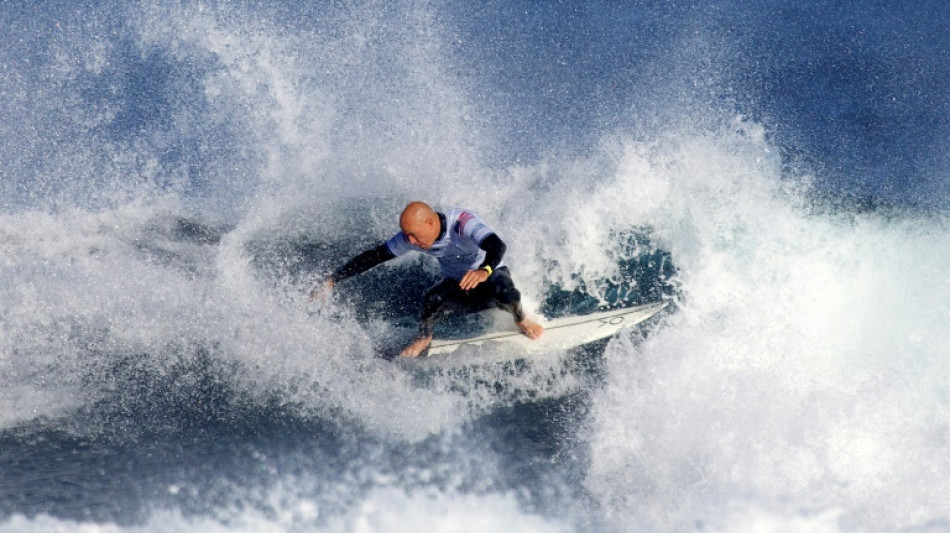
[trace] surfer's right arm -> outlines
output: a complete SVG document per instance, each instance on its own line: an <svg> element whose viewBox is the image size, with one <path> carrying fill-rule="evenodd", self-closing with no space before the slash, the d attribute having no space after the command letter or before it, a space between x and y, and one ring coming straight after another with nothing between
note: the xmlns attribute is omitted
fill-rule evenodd
<svg viewBox="0 0 950 533"><path fill-rule="evenodd" d="M331 290L336 283L342 280L361 273L380 264L396 257L389 248L388 244L385 242L376 247L365 251L356 256L338 269L325 279L322 287L315 288L310 294L311 300L317 299Z"/></svg>

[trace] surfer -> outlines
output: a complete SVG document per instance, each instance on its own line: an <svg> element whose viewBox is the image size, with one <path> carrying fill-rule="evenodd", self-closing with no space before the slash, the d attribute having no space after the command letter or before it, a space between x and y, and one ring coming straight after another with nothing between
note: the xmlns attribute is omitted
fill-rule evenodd
<svg viewBox="0 0 950 533"><path fill-rule="evenodd" d="M537 339L543 332L542 326L526 317L520 303L520 293L515 287L507 267L502 260L507 246L477 214L465 209L454 209L446 213L437 212L421 201L407 204L400 217L400 231L387 241L356 256L326 278L322 287L315 288L310 295L312 300L331 290L336 283L410 251L419 251L438 259L443 279L427 291L424 299L418 337L399 354L404 357L416 357L428 348L432 340L436 315L446 302L451 301L474 306L494 305L510 313L519 329L531 339Z"/></svg>

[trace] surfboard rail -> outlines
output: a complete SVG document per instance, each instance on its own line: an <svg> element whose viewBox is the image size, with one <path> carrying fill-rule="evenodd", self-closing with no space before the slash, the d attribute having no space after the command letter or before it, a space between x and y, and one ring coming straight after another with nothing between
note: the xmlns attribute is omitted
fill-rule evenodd
<svg viewBox="0 0 950 533"><path fill-rule="evenodd" d="M637 306L559 318L544 322L545 331L541 338L533 340L524 335L512 324L510 329L499 331L462 339L434 339L429 348L427 356L436 356L451 353L463 348L505 343L519 346L528 352L563 350L572 348L611 336L624 327L629 327L644 321L658 313L668 305L669 301L660 301Z"/></svg>

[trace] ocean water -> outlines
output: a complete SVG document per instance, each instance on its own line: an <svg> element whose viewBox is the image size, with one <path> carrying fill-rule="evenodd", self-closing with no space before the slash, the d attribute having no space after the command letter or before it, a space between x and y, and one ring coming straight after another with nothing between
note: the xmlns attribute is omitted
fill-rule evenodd
<svg viewBox="0 0 950 533"><path fill-rule="evenodd" d="M950 123L950 5L940 2L396 2L6 2L0 15L0 270L0 532L329 532L472 531L552 532L950 531ZM310 304L305 296L317 281L355 253L391 235L404 202L415 199L477 210L508 244L508 261L529 313L548 317L666 299L671 311L614 338L576 351L505 363L403 364L376 357L412 336L422 292L437 278L431 262L405 257L339 284L331 300ZM482 318L454 317L442 327L460 327Z"/></svg>

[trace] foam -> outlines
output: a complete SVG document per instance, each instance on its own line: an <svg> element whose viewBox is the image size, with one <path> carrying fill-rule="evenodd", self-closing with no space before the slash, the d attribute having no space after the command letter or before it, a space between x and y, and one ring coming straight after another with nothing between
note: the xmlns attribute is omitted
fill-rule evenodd
<svg viewBox="0 0 950 533"><path fill-rule="evenodd" d="M427 192L437 198L471 162L463 128L455 113L462 105L450 86L443 84L435 51L416 39L416 32L426 31L429 15L418 10L416 24L382 29L392 39L386 48L364 47L356 37L372 33L372 5L341 14L343 25L331 32L287 32L262 19L199 5L180 8L138 6L125 13L132 39L124 44L104 40L80 22L68 27L62 40L44 46L60 84L35 93L31 104L42 118L17 146L27 152L39 150L46 136L65 139L60 150L48 153L53 190L32 188L29 201L6 206L5 257L14 258L5 272L7 299L2 376L7 377L0 419L6 425L41 416L56 416L93 403L111 391L108 368L131 354L147 354L149 370L163 376L188 352L213 349L216 360L239 367L237 389L255 399L278 393L310 415L341 411L368 427L416 440L462 422L495 402L485 390L466 401L449 392L462 377L449 376L432 391L415 386L407 375L375 360L369 337L341 308L313 315L303 300L305 288L259 277L246 246L250 240L282 238L290 232L311 232L320 219L297 216L314 203L331 207L350 197ZM154 227L182 217L228 228L215 245L180 241ZM136 106L152 119L142 119L131 143L117 118ZM160 70L162 84L128 88L116 68L147 79ZM99 102L101 84L111 82L128 89ZM337 217L319 231L350 233L346 219ZM41 85L44 74L25 69L24 86ZM177 159L167 154L194 141L196 150ZM73 121L50 121L42 114L56 108ZM27 188L32 169L22 165L16 178ZM109 27L113 18L97 12L88 18ZM357 103L340 100L353 91L365 91ZM405 71L395 59L408 59L414 67ZM355 69L376 77L368 85ZM372 132L355 126L374 123ZM289 216L296 225L280 226Z"/></svg>
<svg viewBox="0 0 950 533"><path fill-rule="evenodd" d="M9 533L49 532L112 533L141 533L186 532L190 531L231 533L250 532L273 533L305 530L330 532L393 533L427 530L471 533L505 531L518 533L571 531L568 527L522 511L512 495L473 495L443 494L432 491L409 493L396 489L377 489L345 516L320 523L319 504L303 498L289 503L273 514L250 510L221 513L231 515L224 521L201 517L186 517L175 511L156 511L143 525L129 526L75 522L46 516L31 518L16 515L0 525L0 529Z"/></svg>
<svg viewBox="0 0 950 533"><path fill-rule="evenodd" d="M763 504L791 501L806 509L841 509L842 523L899 529L946 516L946 494L945 425L938 421L948 411L945 350L950 343L945 327L950 284L933 276L949 258L940 244L949 229L940 219L872 213L842 216L809 214L806 198L788 190L766 142L741 126L734 135L693 139L677 145L654 171L674 193L666 198L665 209L650 217L658 239L672 250L684 292L677 315L641 345L620 338L607 348L608 383L596 398L591 439L593 462L586 483L620 521L633 519L660 528L683 528L690 516L705 516L705 506L743 494ZM621 188L638 183L637 174L619 170L615 178Z"/></svg>
<svg viewBox="0 0 950 533"><path fill-rule="evenodd" d="M143 354L149 375L168 376L180 359L204 350L225 367L241 395L264 406L275 397L299 412L354 426L396 446L450 433L498 407L589 390L594 395L591 421L576 436L590 451L590 468L582 482L607 529L698 529L697 520L723 529L902 528L946 521L948 414L947 220L928 215L812 212L808 177L788 175L761 125L739 117L718 123L719 110L700 108L711 115L645 138L642 132L611 131L588 155L562 154L507 168L490 167L479 149L487 145L464 91L453 85L435 16L400 4L391 20L372 2L323 18L315 29L286 28L264 17L227 8L134 6L116 16L130 19L114 27L106 5L39 46L42 62L1 80L5 140L0 262L0 428L71 414L116 393L113 367L125 357ZM569 372L558 355L532 365L521 375L499 367L436 374L423 387L401 368L374 359L373 340L393 333L383 318L361 327L344 303L308 310L305 282L271 278L254 268L251 242L299 238L343 240L357 233L378 236L393 230L400 203L414 199L476 208L509 243L509 260L530 311L536 311L551 283L603 297L602 280L616 277L622 232L640 231L673 257L682 291L673 316L644 340L622 336L608 345L606 381L600 388ZM455 528L459 519L488 528L558 529L563 524L523 512L511 495L403 490L384 483L331 524L340 530L391 530L432 521ZM288 522L248 512L229 524L157 510L142 526L78 524L49 517L11 517L4 530L282 530L317 520L321 502L294 496L283 506ZM182 217L222 228L216 244L178 238L169 229ZM124 72L150 80L151 68L166 69L153 100L141 101L143 87L126 88ZM357 229L344 206L354 198L380 200ZM152 116L129 131L115 118L138 105ZM493 457L472 451L473 469L492 465ZM128 40L108 41L101 29L121 31Z"/></svg>

